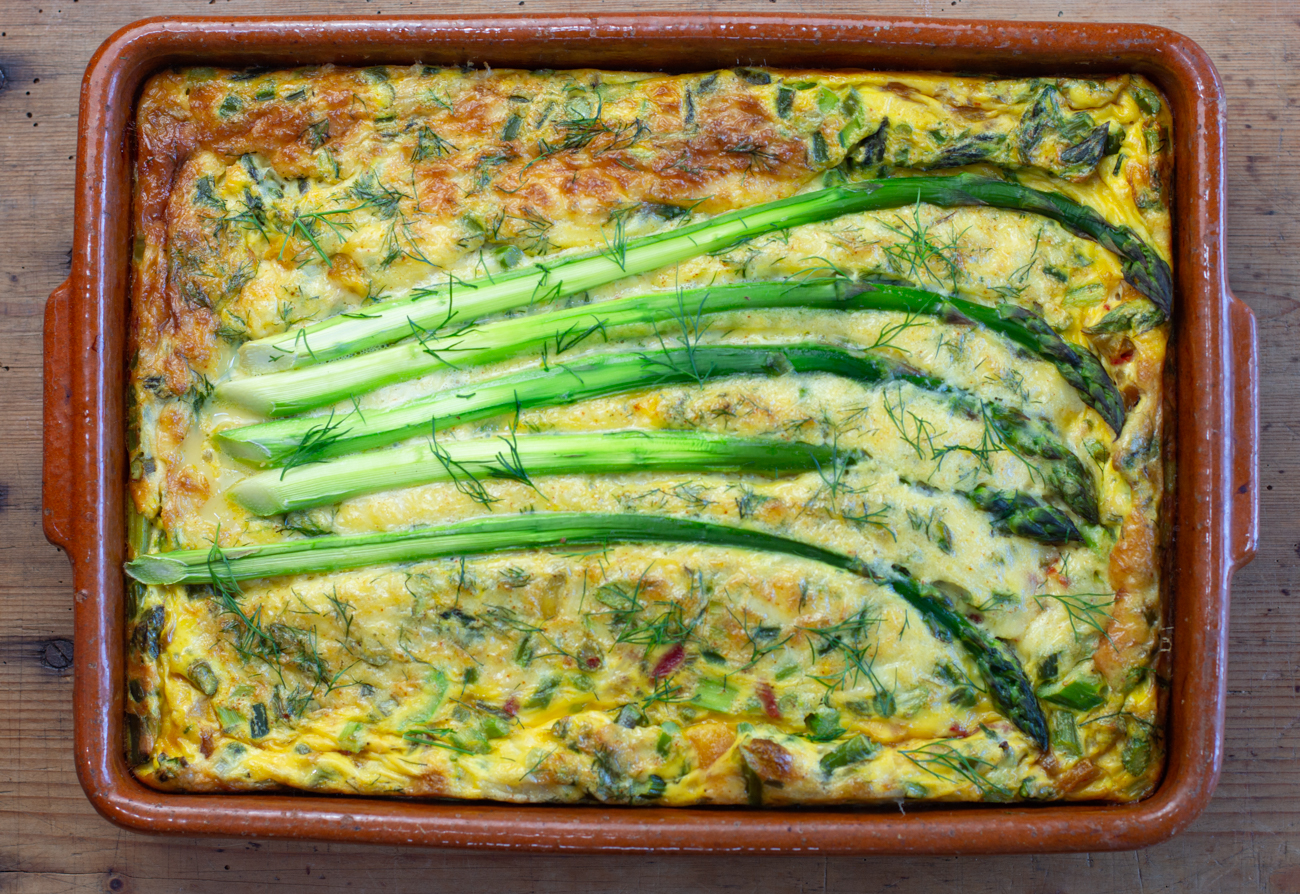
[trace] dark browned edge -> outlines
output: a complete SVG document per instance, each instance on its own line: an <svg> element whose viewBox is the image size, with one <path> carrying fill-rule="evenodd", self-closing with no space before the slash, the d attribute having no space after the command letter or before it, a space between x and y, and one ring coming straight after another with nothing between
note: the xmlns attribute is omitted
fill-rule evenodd
<svg viewBox="0 0 1300 894"><path fill-rule="evenodd" d="M69 553L75 580L75 757L79 778L93 805L110 820L130 829L198 835L265 836L542 851L805 852L826 854L1050 852L1136 848L1165 840L1184 828L1206 807L1222 763L1229 591L1232 572L1253 558L1257 539L1257 353L1253 313L1228 292L1225 262L1224 101L1218 75L1201 47L1175 31L1140 25L915 20L843 16L615 14L576 16L379 19L157 18L130 25L106 40L87 67L81 98L72 273L46 304L44 522L46 536ZM487 62L496 67L588 67L690 71L744 64L804 67L971 71L1014 75L1139 72L1155 80L1171 101L1175 124L1175 273L1179 296L1175 322L1176 487L1172 573L1173 668L1166 775L1154 795L1134 805L989 806L797 811L448 803L278 794L219 795L159 793L134 780L123 754L124 351L127 317L131 175L126 137L138 88L150 73L173 64L268 65L411 63Z"/></svg>

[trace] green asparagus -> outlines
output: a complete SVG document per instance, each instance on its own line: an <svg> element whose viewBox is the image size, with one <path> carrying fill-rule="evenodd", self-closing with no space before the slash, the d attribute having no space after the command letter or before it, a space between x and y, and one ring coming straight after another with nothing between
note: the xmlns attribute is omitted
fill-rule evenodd
<svg viewBox="0 0 1300 894"><path fill-rule="evenodd" d="M125 564L128 575L142 583L156 585L212 583L227 584L243 579L351 569L373 565L547 547L574 547L634 542L669 542L773 552L823 563L889 587L933 625L958 642L970 653L985 680L994 704L1043 751L1048 747L1047 723L1032 686L1011 647L985 631L956 610L938 587L916 580L901 566L879 567L852 556L763 531L682 518L642 514L557 513L483 517L443 526L361 535L334 535L253 546L184 550L141 556Z"/></svg>
<svg viewBox="0 0 1300 894"><path fill-rule="evenodd" d="M989 206L1038 214L1054 219L1075 234L1094 240L1119 256L1125 278L1168 316L1172 302L1172 280L1169 265L1128 227L1112 224L1098 213L1062 195L1040 191L1010 182L969 174L948 176L883 179L847 184L725 213L706 221L623 242L612 250L539 262L516 271L445 287L412 299L392 299L358 313L342 314L309 326L247 343L241 350L245 362L255 367L267 363L298 366L324 362L407 338L412 332L459 326L489 314L503 312L572 295L627 277L654 270L767 233L854 213L900 207L922 202L943 207Z"/></svg>

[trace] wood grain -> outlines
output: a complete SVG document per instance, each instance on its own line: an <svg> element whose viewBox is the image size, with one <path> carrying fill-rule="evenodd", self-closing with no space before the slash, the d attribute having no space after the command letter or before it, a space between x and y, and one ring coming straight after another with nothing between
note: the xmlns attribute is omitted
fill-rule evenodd
<svg viewBox="0 0 1300 894"><path fill-rule="evenodd" d="M1281 0L1232 5L1200 0L1129 3L1118 0L888 0L879 3L787 0L626 0L618 5L564 0L464 0L454 8L470 12L738 9L1036 19L1142 21L1174 27L1203 44L1221 71L1229 101L1230 262L1233 289L1258 313L1261 344L1263 526L1259 558L1236 578L1232 616L1226 756L1222 780L1210 808L1190 830L1170 843L1136 853L975 859L889 859L516 856L273 842L159 839L118 830L94 814L75 779L71 750L71 595L68 563L42 537L40 522L41 316L45 298L69 271L77 94L80 76L94 48L120 25L157 14L383 14L448 12L444 4L374 0L294 0L274 5L248 0L94 2L90 0L0 1L0 211L6 247L0 253L0 411L8 436L0 461L0 816L0 892L153 891L231 892L276 883L301 890L422 891L431 889L550 892L695 890L924 892L959 889L967 894L1160 891L1300 893L1300 461L1300 217L1300 160L1300 7Z"/></svg>

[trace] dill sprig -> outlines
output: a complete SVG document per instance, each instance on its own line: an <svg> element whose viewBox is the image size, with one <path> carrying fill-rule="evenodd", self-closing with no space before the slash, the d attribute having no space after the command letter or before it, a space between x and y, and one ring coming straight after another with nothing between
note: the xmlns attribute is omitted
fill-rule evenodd
<svg viewBox="0 0 1300 894"><path fill-rule="evenodd" d="M456 146L442 138L428 126L424 125L419 130L417 136L417 142L411 157L412 162L418 162L432 157L439 158L459 150Z"/></svg>
<svg viewBox="0 0 1300 894"><path fill-rule="evenodd" d="M927 516L908 506L906 511L910 524L913 530L923 533L927 540L935 543L943 552L951 554L953 550L953 535L948 525L939 515L939 510L938 506L932 506Z"/></svg>
<svg viewBox="0 0 1300 894"><path fill-rule="evenodd" d="M342 428L349 417L344 417L335 422L335 413L332 408L328 420L306 431L283 466L280 476L282 480L287 472L293 468L323 461L336 443L350 432L350 428Z"/></svg>
<svg viewBox="0 0 1300 894"><path fill-rule="evenodd" d="M1155 724L1128 711L1117 711L1101 715L1077 723L1078 727L1086 726L1090 724L1121 719L1126 723L1136 723L1154 737L1160 737L1161 729Z"/></svg>
<svg viewBox="0 0 1300 894"><path fill-rule="evenodd" d="M476 503L490 510L492 504L500 501L489 493L475 475L461 463L455 460L437 440L436 433L436 419L432 419L430 426L430 439L429 443L432 454L443 467L456 490Z"/></svg>
<svg viewBox="0 0 1300 894"><path fill-rule="evenodd" d="M486 473L489 477L514 481L529 487L540 495L546 497L537 486L526 469L518 449L517 433L521 411L521 406L517 393L515 399L515 414L509 429L509 436L498 437L506 446L509 455L498 451L495 458L497 464L488 466Z"/></svg>
<svg viewBox="0 0 1300 894"><path fill-rule="evenodd" d="M474 751L464 748L443 739L455 734L456 730L443 727L436 728L430 727L412 727L404 731L403 739L413 745L430 746L462 754L473 755Z"/></svg>
<svg viewBox="0 0 1300 894"><path fill-rule="evenodd" d="M744 484L729 486L728 490L734 489L740 492L734 499L738 515L742 519L748 519L754 515L759 506L770 501L773 497L755 492L752 488Z"/></svg>
<svg viewBox="0 0 1300 894"><path fill-rule="evenodd" d="M899 335L912 328L926 326L926 321L918 319L922 314L912 312L904 313L903 319L895 323L888 323L881 328L872 344L866 346L863 350L868 352L881 349L892 348L903 353L909 353L904 349L898 346L895 341Z"/></svg>
<svg viewBox="0 0 1300 894"><path fill-rule="evenodd" d="M694 617L689 617L681 605L675 602L655 601L646 606L647 616L643 619L639 617L630 622L618 635L615 642L645 646L647 653L656 648L682 644L690 640L703 615L703 608ZM647 610L652 606L663 606L658 613L650 616Z"/></svg>
<svg viewBox="0 0 1300 894"><path fill-rule="evenodd" d="M942 468L943 461L952 453L964 453L973 457L981 469L986 473L992 473L991 457L995 454L1010 451L1023 463L1030 473L1031 478L1043 479L1042 473L1020 452L1012 450L991 416L989 404L979 400L980 441L976 444L950 443L937 448L932 445L932 458L936 464L936 471Z"/></svg>
<svg viewBox="0 0 1300 894"><path fill-rule="evenodd" d="M1085 593L1057 594L1046 593L1034 596L1041 610L1043 598L1052 599L1059 603L1066 612L1073 632L1076 638L1082 640L1088 633L1080 631L1090 630L1108 639L1107 625L1111 618L1107 609L1114 604L1114 593Z"/></svg>
<svg viewBox="0 0 1300 894"><path fill-rule="evenodd" d="M1036 234L1034 244L1027 262L1009 275L1004 283L993 287L993 291L1007 298L1019 298L1026 290L1028 277L1035 265L1039 262L1038 253L1043 232L1041 226Z"/></svg>
<svg viewBox="0 0 1300 894"><path fill-rule="evenodd" d="M468 323L458 331L444 335L439 334L440 329L450 321L452 314L451 306L449 301L448 313L442 322L438 323L431 329L425 329L413 320L409 320L411 332L421 351L437 362L453 369L459 369L456 363L444 356L444 352L454 352L463 344L463 340L452 342L436 347L431 344L432 339L450 340L469 331L472 327Z"/></svg>
<svg viewBox="0 0 1300 894"><path fill-rule="evenodd" d="M686 504L698 509L702 509L712 505L713 501L702 495L708 491L707 487L686 482L679 482L673 486L672 491L673 495Z"/></svg>
<svg viewBox="0 0 1300 894"><path fill-rule="evenodd" d="M306 241L319 257L324 264L330 264L330 257L326 253L317 239L317 235L313 230L313 220L324 220L329 223L328 218L321 216L330 212L319 212L313 216L295 214L285 235L276 260L282 260L285 251L295 233L299 235ZM301 251L294 255L293 260L297 261L301 256ZM338 226L331 223L332 228Z"/></svg>
<svg viewBox="0 0 1300 894"><path fill-rule="evenodd" d="M191 379L189 387L180 398L190 403L195 414L199 414L204 404L211 398L215 387L207 375L190 367Z"/></svg>
<svg viewBox="0 0 1300 894"><path fill-rule="evenodd" d="M628 246L626 232L626 215L613 215L611 219L614 224L614 234L612 242L603 229L601 233L604 246L600 253L609 258L618 266L621 271L626 272L626 262Z"/></svg>
<svg viewBox="0 0 1300 894"><path fill-rule="evenodd" d="M883 227L903 238L898 244L884 246L884 251L894 272L919 285L931 284L950 293L954 291L962 270L952 256L964 232L944 242L930 238L935 224L923 224L921 220L921 203L919 199L912 208L911 220L901 215L894 215L895 224L881 223Z"/></svg>
<svg viewBox="0 0 1300 894"><path fill-rule="evenodd" d="M644 601L642 597L647 575L652 566L647 566L629 593L617 584L606 584L597 590L595 599L609 609L595 614L609 615L609 625L615 633L615 644L645 645L646 653L663 646L682 645L691 639L708 606L706 601L699 612L692 617L688 617L681 603L661 600ZM691 578L688 598L704 593L703 573L697 571ZM650 614L657 607L657 613Z"/></svg>
<svg viewBox="0 0 1300 894"><path fill-rule="evenodd" d="M839 671L820 676L810 674L809 677L827 689L823 700L828 706L831 694L838 690L845 691L856 687L864 677L873 689L877 709L882 716L893 715L896 703L893 694L879 679L874 670L874 663L878 645L869 640L870 635L881 623L880 619L870 616L865 606L855 614L835 624L819 627L804 627L798 628L806 634L812 662L829 655L838 655L842 661Z"/></svg>
<svg viewBox="0 0 1300 894"><path fill-rule="evenodd" d="M230 567L229 561L219 544L220 530L218 529L211 549L208 554L207 567L218 602L224 612L235 616L240 632L234 648L245 662L254 657L278 667L281 650L280 644L261 626L262 610L260 605L250 614L245 612L239 601L244 595Z"/></svg>
<svg viewBox="0 0 1300 894"><path fill-rule="evenodd" d="M999 800L1011 799L1012 794L1008 789L987 779L983 774L996 766L990 762L962 753L950 744L951 740L942 740L913 750L900 749L899 753L919 768L935 778L951 782L954 775L974 785L985 798L991 796Z"/></svg>
<svg viewBox="0 0 1300 894"><path fill-rule="evenodd" d="M333 672L330 663L321 653L319 646L319 635L315 625L309 629L278 624L271 628L279 641L283 641L282 652L285 661L308 675L312 683L311 690L304 690L299 684L285 697L283 714L286 718L303 715L314 699L326 696L334 691L354 684L340 685L339 681L360 661L356 660ZM287 650L290 644L296 648L296 654L290 654ZM310 614L319 615L314 610Z"/></svg>
<svg viewBox="0 0 1300 894"><path fill-rule="evenodd" d="M574 656L563 648L540 627L522 620L514 610L504 605L492 605L483 612L482 617L490 626L499 631L507 630L524 634L517 646L515 655L520 664L526 666L534 660L549 658L573 658ZM534 650L531 643L534 636L550 647L552 651L539 653ZM505 570L503 577L512 572L519 574L530 580L532 576L517 567L510 567ZM528 581L515 585L503 580L503 584L509 589L517 588Z"/></svg>
<svg viewBox="0 0 1300 894"><path fill-rule="evenodd" d="M723 146L723 152L728 155L743 156L746 160L745 173L752 173L756 168L761 172L767 172L772 170L777 166L778 157L763 146L756 143L751 139L745 139L732 146Z"/></svg>
<svg viewBox="0 0 1300 894"><path fill-rule="evenodd" d="M554 245L548 235L554 225L553 221L548 220L530 208L524 208L520 215L511 215L502 210L493 218L484 235L484 241L498 245L509 244L516 245L522 251L529 254L543 254Z"/></svg>
<svg viewBox="0 0 1300 894"><path fill-rule="evenodd" d="M933 456L935 431L934 425L906 407L903 392L903 386L900 382L894 390L895 403L891 403L889 387L882 390L882 403L887 417L902 438L913 450L919 458L925 459L928 451Z"/></svg>
<svg viewBox="0 0 1300 894"><path fill-rule="evenodd" d="M622 587L615 583L605 583L596 591L595 599L610 609L610 625L616 628L623 628L632 621L644 606L640 599L640 595L645 585L646 577L653 566L653 562L642 571L630 593L625 593Z"/></svg>
<svg viewBox="0 0 1300 894"><path fill-rule="evenodd" d="M664 705L689 701L692 696L685 691L684 687L674 682L674 674L655 679L653 688L651 692L636 702L629 705L640 711L641 715L645 716L648 708L657 703Z"/></svg>
<svg viewBox="0 0 1300 894"><path fill-rule="evenodd" d="M731 607L727 605L726 610L745 636L751 651L748 661L738 669L742 671L754 667L766 657L780 649L794 637L794 631L779 639L782 632L781 626L758 623L751 629L743 617L738 617ZM742 607L742 615L747 614L746 610Z"/></svg>
<svg viewBox="0 0 1300 894"><path fill-rule="evenodd" d="M970 600L971 608L979 612L999 611L1006 610L1006 606L1015 606L1020 602L1016 594L1006 591L992 591L988 599L978 604Z"/></svg>
<svg viewBox="0 0 1300 894"><path fill-rule="evenodd" d="M520 776L519 781L524 781L534 774L545 762L559 750L560 746L556 746L544 754L524 771L525 772Z"/></svg>
<svg viewBox="0 0 1300 894"><path fill-rule="evenodd" d="M346 192L347 196L356 200L360 203L348 211L368 209L381 218L390 219L400 215L400 202L411 197L383 183L374 172L368 172L357 179Z"/></svg>
<svg viewBox="0 0 1300 894"><path fill-rule="evenodd" d="M529 572L517 566L509 566L502 571L500 575L503 585L510 589L519 589L531 582L532 576Z"/></svg>
<svg viewBox="0 0 1300 894"><path fill-rule="evenodd" d="M840 513L840 518L845 521L858 527L873 527L886 532L897 542L897 537L891 526L885 521L893 507L886 504L875 510L871 510L865 497L861 502L862 510L859 514L846 509Z"/></svg>
<svg viewBox="0 0 1300 894"><path fill-rule="evenodd" d="M339 597L336 584L326 598L333 610L333 618L343 627L343 634L340 641L344 648L350 653L353 640L351 633L355 615L355 606Z"/></svg>
<svg viewBox="0 0 1300 894"><path fill-rule="evenodd" d="M796 281L819 280L831 276L850 282L854 280L854 276L842 267L824 256L814 255L800 259L804 262L820 261L820 264L810 264L791 273L791 278ZM788 233L788 229L779 232Z"/></svg>
<svg viewBox="0 0 1300 894"><path fill-rule="evenodd" d="M579 323L575 322L562 331L557 331L554 337L555 349L555 355L558 356L572 349L597 332L608 342L608 337L605 320L598 319L588 327L581 329ZM548 347L545 343L544 350Z"/></svg>
<svg viewBox="0 0 1300 894"><path fill-rule="evenodd" d="M683 291L679 289L676 294L676 306L672 311L672 318L679 330L678 349L670 348L655 322L654 331L661 348L662 358L647 354L647 362L666 369L676 376L686 373L701 386L712 373L712 366L705 370L697 359L702 335L710 324L703 319L708 298L707 292L703 293L698 305L693 311L687 308Z"/></svg>
<svg viewBox="0 0 1300 894"><path fill-rule="evenodd" d="M540 138L536 146L537 155L524 169L550 157L566 152L572 153L591 147L594 155L631 148L650 130L638 117L629 123L610 123L603 118L603 99L598 97L597 109L591 115L575 114L571 117L554 120L553 125L560 134L560 139L552 144Z"/></svg>
<svg viewBox="0 0 1300 894"><path fill-rule="evenodd" d="M800 510L799 516L823 495L827 493L832 513L839 513L838 501L843 494L862 494L862 489L852 487L845 483L845 476L849 467L859 460L860 454L856 451L841 451L838 445L838 431L832 438L832 455L829 462L823 463L814 459L817 471L822 483L805 504L804 508Z"/></svg>

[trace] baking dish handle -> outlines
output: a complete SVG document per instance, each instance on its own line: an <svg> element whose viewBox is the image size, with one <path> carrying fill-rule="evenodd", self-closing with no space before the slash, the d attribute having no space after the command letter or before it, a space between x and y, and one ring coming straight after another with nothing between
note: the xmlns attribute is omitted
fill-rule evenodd
<svg viewBox="0 0 1300 894"><path fill-rule="evenodd" d="M70 550L73 538L72 477L73 454L72 435L72 403L70 337L70 315L71 279L65 281L51 293L45 308L43 340L44 366L44 408L43 431L44 446L43 485L43 527L46 538L66 551Z"/></svg>
<svg viewBox="0 0 1300 894"><path fill-rule="evenodd" d="M1230 348L1234 380L1231 440L1231 558L1233 569L1239 568L1250 562L1256 555L1259 531L1259 410L1258 347L1255 315L1249 307L1229 293Z"/></svg>

